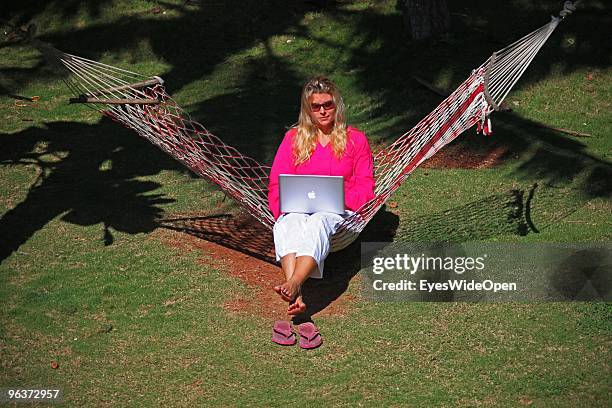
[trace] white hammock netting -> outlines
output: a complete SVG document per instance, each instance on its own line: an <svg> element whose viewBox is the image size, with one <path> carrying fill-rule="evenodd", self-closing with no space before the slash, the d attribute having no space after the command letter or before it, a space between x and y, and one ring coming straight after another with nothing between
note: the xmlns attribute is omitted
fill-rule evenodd
<svg viewBox="0 0 612 408"><path fill-rule="evenodd" d="M240 152L211 133L201 124L193 120L166 92L161 77L149 77L69 54L62 54L61 61L73 74L67 83L77 97L70 101L92 104L97 110L132 129L199 175L218 185L224 192L238 201L254 217L271 229L275 220L268 207L267 188L270 167ZM567 2L559 17L553 17L550 22L494 54L471 74L458 88L415 126L374 156L375 197L346 219L332 238L332 250L337 251L352 243L378 210L414 169L463 132L478 123L478 130L488 134L490 130L489 114L498 108L561 20L575 9L571 2Z"/></svg>

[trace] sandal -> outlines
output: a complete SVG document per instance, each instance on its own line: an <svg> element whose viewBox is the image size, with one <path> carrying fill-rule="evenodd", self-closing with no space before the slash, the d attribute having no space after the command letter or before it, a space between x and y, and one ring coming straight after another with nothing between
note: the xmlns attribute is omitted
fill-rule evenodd
<svg viewBox="0 0 612 408"><path fill-rule="evenodd" d="M319 331L315 325L311 322L307 322L302 324L298 327L298 332L300 336L300 344L299 344L302 349L314 349L318 347L322 344L322 338Z"/></svg>
<svg viewBox="0 0 612 408"><path fill-rule="evenodd" d="M286 321L276 321L273 328L272 341L277 344L282 345L289 346L295 344L297 340L295 334L292 329L290 323Z"/></svg>

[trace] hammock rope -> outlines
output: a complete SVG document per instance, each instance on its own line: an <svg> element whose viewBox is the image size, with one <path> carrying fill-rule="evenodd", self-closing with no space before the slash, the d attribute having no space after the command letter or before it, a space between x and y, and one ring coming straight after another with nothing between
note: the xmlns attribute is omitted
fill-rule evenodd
<svg viewBox="0 0 612 408"><path fill-rule="evenodd" d="M65 81L76 97L71 99L71 103L85 103L116 121L133 130L200 176L216 184L227 194L238 201L254 217L270 229L274 225L274 219L268 207L267 188L270 166L263 164L228 145L192 118L165 91L163 79L156 76L150 77L70 54L62 54L61 61L73 75ZM345 219L332 239L332 250L337 251L352 243L379 209L415 168L472 126L477 125L478 133L491 134L490 114L498 108L562 19L575 10L575 3L566 1L559 17L553 17L549 23L523 37L506 47L494 53L427 116L374 157L375 197Z"/></svg>

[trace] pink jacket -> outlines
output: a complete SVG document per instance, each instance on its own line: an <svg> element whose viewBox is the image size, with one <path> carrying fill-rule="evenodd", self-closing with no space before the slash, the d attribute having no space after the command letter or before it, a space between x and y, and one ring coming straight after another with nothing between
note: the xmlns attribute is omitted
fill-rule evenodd
<svg viewBox="0 0 612 408"><path fill-rule="evenodd" d="M297 133L297 129L293 128L287 132L277 152L270 172L268 192L269 207L276 220L280 215L278 174L323 175L344 176L345 207L350 210L355 210L374 197L373 156L365 134L357 129L350 126L347 129L347 145L343 156L339 161L335 158L330 143L324 147L318 142L310 160L297 166L294 165L292 146L293 139Z"/></svg>

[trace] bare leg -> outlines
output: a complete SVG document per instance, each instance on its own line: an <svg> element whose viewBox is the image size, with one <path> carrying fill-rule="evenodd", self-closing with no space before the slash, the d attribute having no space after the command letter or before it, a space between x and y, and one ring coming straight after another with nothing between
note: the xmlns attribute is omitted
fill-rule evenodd
<svg viewBox="0 0 612 408"><path fill-rule="evenodd" d="M294 253L289 254L281 258L281 266L286 278L288 282L294 273L296 265L296 258ZM301 293L298 292L298 294L292 302L291 300L288 309L288 315L294 315L302 313L306 310L306 306L302 299ZM283 296L277 289L279 286L275 287L275 289L284 300L286 300Z"/></svg>
<svg viewBox="0 0 612 408"><path fill-rule="evenodd" d="M282 257L280 261L281 261L281 266L286 278L286 280L289 280L293 274L295 269L296 262L296 258L295 253L291 253Z"/></svg>
<svg viewBox="0 0 612 408"><path fill-rule="evenodd" d="M295 269L291 277L284 284L276 286L274 289L285 301L293 303L299 295L301 286L308 277L312 270L317 267L317 264L313 257L309 256L301 256L296 259Z"/></svg>

